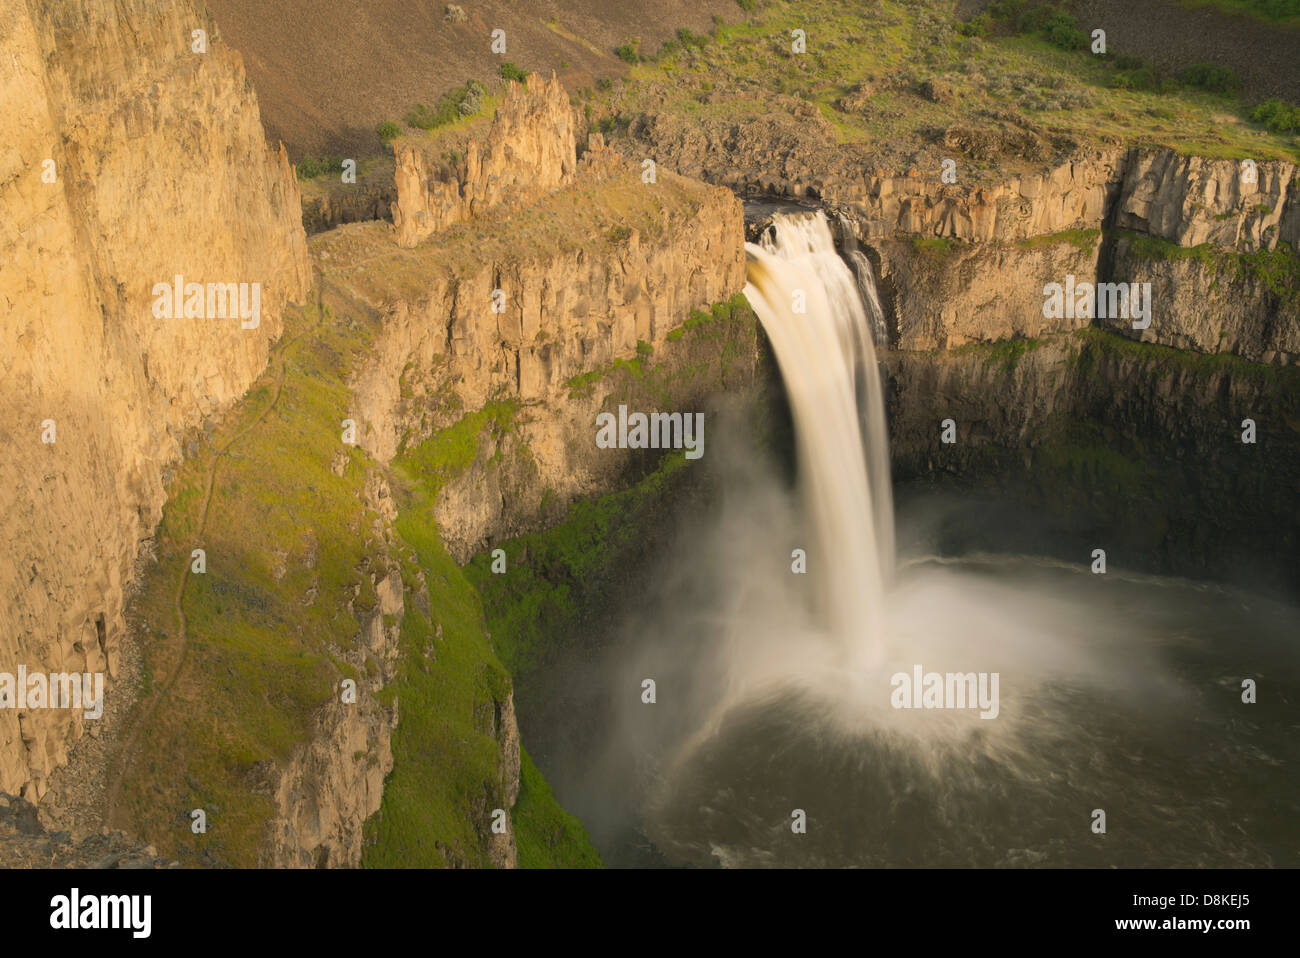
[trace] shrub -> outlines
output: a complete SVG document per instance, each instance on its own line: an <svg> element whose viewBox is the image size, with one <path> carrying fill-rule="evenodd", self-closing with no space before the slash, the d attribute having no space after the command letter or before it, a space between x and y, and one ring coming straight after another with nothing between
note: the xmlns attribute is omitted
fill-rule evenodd
<svg viewBox="0 0 1300 958"><path fill-rule="evenodd" d="M676 36L684 47L702 47L708 43L709 39L706 35L696 34L688 28L682 27L677 29Z"/></svg>
<svg viewBox="0 0 1300 958"><path fill-rule="evenodd" d="M656 60L662 61L677 54L682 51L683 47L680 41L671 38L664 41L656 56Z"/></svg>
<svg viewBox="0 0 1300 958"><path fill-rule="evenodd" d="M757 0L736 0L739 7L746 13L753 13L757 8Z"/></svg>
<svg viewBox="0 0 1300 958"><path fill-rule="evenodd" d="M343 168L342 158L333 156L318 159L311 157L305 157L296 165L296 172L299 179L304 180L309 180L328 173L341 173Z"/></svg>
<svg viewBox="0 0 1300 958"><path fill-rule="evenodd" d="M1289 104L1279 99L1273 98L1260 104L1251 112L1250 117L1253 121L1261 124L1275 134L1300 133L1300 106Z"/></svg>
<svg viewBox="0 0 1300 958"><path fill-rule="evenodd" d="M637 44L630 42L617 47L615 51L616 55L622 60L630 64L635 64L640 60L637 51Z"/></svg>
<svg viewBox="0 0 1300 958"><path fill-rule="evenodd" d="M1079 50L1088 47L1088 36L1078 28L1077 22L1073 16L1063 12L1054 12L1043 24L1042 33L1049 42L1058 47L1065 50Z"/></svg>
<svg viewBox="0 0 1300 958"><path fill-rule="evenodd" d="M463 86L444 93L435 107L431 108L423 104L417 104L405 115L404 120L407 125L427 131L453 122L459 118L472 115L481 109L486 97L486 88L478 80L470 80Z"/></svg>
<svg viewBox="0 0 1300 958"><path fill-rule="evenodd" d="M1147 67L1140 68L1128 71L1122 71L1116 74L1112 81L1112 86L1118 89L1128 89L1140 91L1149 91L1157 88L1157 79L1153 72Z"/></svg>
<svg viewBox="0 0 1300 958"><path fill-rule="evenodd" d="M376 131L381 140L386 144L401 134L401 127L396 123L392 121L386 121L381 123L377 126Z"/></svg>
<svg viewBox="0 0 1300 958"><path fill-rule="evenodd" d="M1117 69L1127 71L1131 71L1140 69L1145 65L1140 57L1124 54L1119 54L1114 57L1114 63Z"/></svg>
<svg viewBox="0 0 1300 958"><path fill-rule="evenodd" d="M498 71L500 76L507 81L520 82L524 82L528 74L519 68L513 61L506 61L501 64Z"/></svg>
<svg viewBox="0 0 1300 958"><path fill-rule="evenodd" d="M1027 34L1037 33L1045 28L1055 12L1051 7L1044 5L1039 5L1028 8L1015 17L1015 28L1018 33Z"/></svg>
<svg viewBox="0 0 1300 958"><path fill-rule="evenodd" d="M1196 63L1178 72L1177 79L1185 85L1202 89L1219 94L1231 94L1238 89L1240 82L1235 72L1228 68L1208 63Z"/></svg>
<svg viewBox="0 0 1300 958"><path fill-rule="evenodd" d="M1025 5L1025 0L996 0L987 8L987 12L993 19L1003 21L1014 20L1019 16Z"/></svg>
<svg viewBox="0 0 1300 958"><path fill-rule="evenodd" d="M476 80L468 80L465 89L465 94L458 106L458 112L463 116L470 116L482 109L487 93L486 87L480 82Z"/></svg>
<svg viewBox="0 0 1300 958"><path fill-rule="evenodd" d="M992 21L987 13L982 13L966 22L961 24L958 29L961 35L969 37L982 37L987 36L991 28Z"/></svg>

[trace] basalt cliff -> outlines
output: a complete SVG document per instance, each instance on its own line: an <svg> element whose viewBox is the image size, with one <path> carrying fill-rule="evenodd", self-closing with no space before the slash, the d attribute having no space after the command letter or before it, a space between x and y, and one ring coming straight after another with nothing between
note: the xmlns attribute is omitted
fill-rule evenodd
<svg viewBox="0 0 1300 958"><path fill-rule="evenodd" d="M6 598L0 629L0 671L117 672L125 627L123 608L136 561L162 516L169 465L184 454L188 434L235 403L266 366L269 346L280 336L285 305L303 299L310 279L296 183L282 150L267 149L253 91L237 54L226 46L203 6L190 0L137 0L127 3L6 2L0 39L0 102L9 132L0 151L0 291L4 348L0 353L0 407L4 444L0 587ZM79 711L0 709L0 789L37 801L84 727ZM240 319L158 319L154 311L154 286L180 276L187 282L261 284L260 325L243 330ZM204 32L203 52L195 52L196 30Z"/></svg>

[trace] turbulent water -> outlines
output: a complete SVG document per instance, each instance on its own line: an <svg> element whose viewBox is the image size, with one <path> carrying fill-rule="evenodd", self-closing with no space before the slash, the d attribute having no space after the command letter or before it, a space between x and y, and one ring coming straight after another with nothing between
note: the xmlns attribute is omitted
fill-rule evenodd
<svg viewBox="0 0 1300 958"><path fill-rule="evenodd" d="M896 568L884 401L872 344L883 341L884 324L868 261L851 249L856 278L838 254L823 216L778 214L762 245L749 245L749 297L772 343L790 400L799 457L799 490L793 503L749 475L725 506L703 555L731 572L717 585L722 604L700 596L701 609L668 617L675 631L695 637L695 664L719 634L711 669L693 675L697 729L666 750L645 815L650 840L672 859L706 865L1164 865L1297 864L1300 860L1295 712L1300 686L1294 646L1296 609L1204 586L1015 557L914 558ZM999 677L995 715L968 708L898 709L890 676L918 670ZM805 576L755 556L775 554L802 531L811 535ZM1246 677L1266 683L1270 702L1247 705L1240 698ZM807 833L791 830L795 809L807 815ZM798 583L804 576L817 582L814 602Z"/></svg>
<svg viewBox="0 0 1300 958"><path fill-rule="evenodd" d="M620 612L620 624L595 658L584 652L542 677L554 706L531 734L562 799L586 824L606 861L613 865L786 866L1101 866L1300 865L1300 663L1296 608L1216 587L1021 557L927 555L924 532L936 509L917 499L898 520L911 554L896 563L884 404L874 352L874 285L864 256L853 273L837 253L824 217L779 215L763 243L749 246L749 296L773 345L789 398L799 456L796 481L744 437L744 409L722 412L706 464L715 501L683 508L679 538ZM893 677L923 672L998 675L996 716L972 708L897 709ZM653 706L634 693L648 676L658 683ZM1241 701L1246 679L1257 682L1258 703ZM806 572L795 571L795 549L806 552ZM806 832L793 831L797 811L806 815Z"/></svg>

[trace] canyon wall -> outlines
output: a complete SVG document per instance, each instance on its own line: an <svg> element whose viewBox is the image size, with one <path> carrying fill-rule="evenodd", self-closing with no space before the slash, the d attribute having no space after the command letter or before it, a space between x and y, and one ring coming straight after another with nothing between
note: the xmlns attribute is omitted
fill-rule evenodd
<svg viewBox="0 0 1300 958"><path fill-rule="evenodd" d="M845 204L837 208L857 238L868 246L892 307L895 346L906 349L948 348L966 343L1062 332L1090 323L1086 317L1044 315L1046 283L1150 283L1150 326L1135 329L1133 315L1097 316L1095 322L1144 341L1207 352L1231 352L1256 361L1286 363L1300 362L1300 332L1294 319L1300 315L1300 185L1294 164L1275 160L1256 164L1246 173L1237 161L1181 156L1170 151L1129 151L1084 155L1040 176L1015 178L999 188L965 191L904 177L871 178L859 194L834 194Z"/></svg>
<svg viewBox="0 0 1300 958"><path fill-rule="evenodd" d="M1300 541L1293 491L1300 476L1300 370L1133 343L1106 331L1092 329L1045 337L1035 343L976 345L944 351L887 351L892 472L904 499L928 492L947 500L950 507L929 505L925 517L941 548L959 551L980 548L1054 555L1076 563L1088 562L1093 548L1105 548L1110 562L1122 568L1227 581L1258 591L1300 592L1294 560ZM943 419L956 423L956 443L941 441ZM1242 441L1250 419L1254 441Z"/></svg>
<svg viewBox="0 0 1300 958"><path fill-rule="evenodd" d="M599 133L591 136L581 160L576 155L571 111L559 83L532 76L525 85L513 85L482 144L472 139L460 169L431 174L428 157L416 147L399 147L394 224L398 242L419 265L408 290L383 302L385 317L370 360L354 379L354 410L363 446L382 463L491 401L513 401L521 406L511 442L525 457L493 455L494 462L527 463L530 477L472 473L446 484L435 510L441 531L453 555L462 561L491 539L515 532L545 501L561 505L609 485L628 460L617 452L594 456L594 417L606 395L574 379L652 353L658 361L689 350L668 335L693 313L738 294L745 282L742 205L731 192L663 172L651 183L642 178L641 168L608 149ZM702 400L709 389L669 389L651 410L686 412L680 405ZM449 228L471 221L474 232ZM697 377L717 387L717 375Z"/></svg>
<svg viewBox="0 0 1300 958"><path fill-rule="evenodd" d="M140 544L150 536L161 514L166 464L181 455L184 434L237 399L266 365L269 347L280 334L283 306L304 296L309 277L297 186L283 151L268 152L254 95L237 54L224 45L202 4L189 0L66 3L7 0L0 4L0 101L11 132L0 150L0 383L0 424L6 453L0 477L0 535L8 545L0 567L0 590L8 598L0 625L0 670L115 671L123 628L122 605ZM0 789L38 801L84 723L78 711L0 709ZM260 325L246 329L234 318L155 318L153 286L179 275L188 283L260 283ZM194 52L195 30L206 30L206 52Z"/></svg>
<svg viewBox="0 0 1300 958"><path fill-rule="evenodd" d="M881 169L861 149L825 149L835 132L815 108L797 99L776 97L776 115L724 128L704 121L695 125L670 114L637 116L617 145L633 160L644 153L679 171L750 194L814 203L830 211L836 226L864 246L876 269L890 322L890 344L903 349L929 349L1063 332L1088 324L1087 318L1044 316L1044 285L1074 281L1151 284L1151 324L1135 330L1129 317L1098 317L1096 322L1145 341L1209 352L1231 352L1262 363L1296 363L1300 290L1300 185L1295 162L1284 160L1243 161L1186 156L1169 149L1077 145L1007 116L998 129L976 131L957 125L942 133L940 145L954 155L1014 167L1065 156L1037 169L1003 174L1000 180L955 169L956 182L944 183L935 171ZM1164 241L1170 248L1131 242L1133 237Z"/></svg>
<svg viewBox="0 0 1300 958"><path fill-rule="evenodd" d="M745 283L741 204L728 192L665 174L655 188L660 237L633 228L598 249L589 241L563 248L541 246L521 256L517 248L504 257L465 258L463 270L428 273L422 289L391 304L369 360L354 381L354 410L362 445L381 462L492 400L515 400L521 405L517 441L528 449L535 475L524 498L502 495L497 480L481 477L448 485L436 513L443 536L455 556L463 560L486 541L511 529L548 493L561 504L605 486L624 463L617 451L595 456L594 420L604 393L574 384L575 377L653 353L657 361L687 348L669 337L692 313L737 294ZM609 191L649 189L632 169L602 183ZM602 219L588 229L598 236L620 228L612 209L591 207ZM687 401L680 391L652 408L685 413L670 401ZM504 313L492 312L493 292L499 289L506 295Z"/></svg>

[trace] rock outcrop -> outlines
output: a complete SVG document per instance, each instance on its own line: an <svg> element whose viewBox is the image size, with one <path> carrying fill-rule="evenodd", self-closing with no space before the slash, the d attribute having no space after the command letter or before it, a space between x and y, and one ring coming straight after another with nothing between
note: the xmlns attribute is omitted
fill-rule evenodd
<svg viewBox="0 0 1300 958"><path fill-rule="evenodd" d="M400 622L405 610L405 589L395 553L401 546L393 526L397 513L387 481L376 469L367 478L363 494L366 508L376 516L372 531L384 545L385 559L392 568L382 579L369 574L378 604L366 613L357 612L360 639L341 654L358 675L353 701L332 701L316 714L310 740L274 771L276 780L272 788L277 817L272 821L266 864L272 867L359 867L362 863L364 822L381 808L385 778L393 767L391 738L398 721L398 704L383 706L380 693L395 674L399 654ZM367 670L368 661L378 666Z"/></svg>
<svg viewBox="0 0 1300 958"><path fill-rule="evenodd" d="M1257 362L1288 364L1300 363L1300 257L1278 250L1237 255L1209 245L1191 249L1130 233L1116 235L1111 252L1111 275L1128 283L1149 283L1153 314L1150 328L1134 330L1131 324L1111 318L1097 323L1138 339L1206 353L1231 353Z"/></svg>
<svg viewBox="0 0 1300 958"><path fill-rule="evenodd" d="M553 74L549 81L533 73L522 83L511 83L484 140L470 138L464 156L451 161L428 155L419 142L395 144L397 200L391 208L399 244L407 248L451 225L481 214L509 199L522 200L571 182L577 167L572 110L565 90Z"/></svg>
<svg viewBox="0 0 1300 958"><path fill-rule="evenodd" d="M1125 165L1123 185L1115 214L1115 225L1192 247L1207 243L1241 252L1276 249L1279 243L1288 243L1293 250L1300 250L1300 180L1295 163L1275 160L1259 163L1186 156L1167 150L1156 152L1131 151Z"/></svg>
<svg viewBox="0 0 1300 958"><path fill-rule="evenodd" d="M512 399L523 405L523 440L542 479L528 483L536 500L547 486L561 503L600 486L582 452L592 446L591 425L602 398L574 388L574 378L647 353L671 355L676 347L667 336L692 314L739 292L745 283L741 204L727 191L662 173L656 184L643 184L639 170L621 163L596 140L573 187L550 196L529 213L538 225L536 242L528 242L528 227L518 218L476 222L474 230L411 252L420 280L409 293L387 303L384 321L368 362L352 383L361 446L386 464L403 444L408 448L493 399ZM495 491L492 482L486 488L446 489L438 513L440 528L454 556L464 559L490 535L501 532L504 516L521 516L527 506ZM645 219L622 216L613 196L643 202ZM558 244L549 224L567 221L567 240ZM503 312L492 311L496 290L503 294Z"/></svg>
<svg viewBox="0 0 1300 958"><path fill-rule="evenodd" d="M1090 320L1080 317L1047 318L1043 313L1043 281L1062 281L1068 274L1089 280L1097 275L1099 248L1098 230L1090 236L1081 234L1067 238L1006 243L967 244L936 240L930 243L901 240L881 240L872 246L883 304L892 317L890 340L898 349L913 350L950 348L969 343L1033 337L1085 327Z"/></svg>
<svg viewBox="0 0 1300 958"><path fill-rule="evenodd" d="M297 186L283 151L267 151L256 100L237 55L222 43L205 8L194 0L135 0L129 3L9 2L2 4L0 99L10 133L0 151L0 427L6 453L0 476L0 534L9 545L0 563L0 590L7 598L0 626L0 670L115 671L123 628L122 607L138 548L161 517L165 465L181 455L184 433L235 401L265 366L286 303L303 297L309 277ZM37 801L84 723L74 710L0 710L0 788ZM257 283L261 318L255 327L230 310L220 315L220 296L176 304L176 318L162 318L154 284L171 285L177 275L186 283L245 283L250 315Z"/></svg>
<svg viewBox="0 0 1300 958"><path fill-rule="evenodd" d="M910 190L898 192L899 177L870 181L865 194L838 208L857 238L866 244L882 276L892 310L893 344L904 349L946 348L970 342L1039 336L1096 323L1145 341L1206 352L1231 352L1256 361L1294 363L1300 356L1299 309L1300 185L1294 164L1274 160L1244 167L1237 162L1132 150L1125 154L1101 154L1071 162L1042 177L1021 177L999 188L976 190L957 200L942 186L912 181ZM1131 315L1051 318L1044 310L1046 284L1063 284L1076 283L1150 284L1150 326L1135 328Z"/></svg>

